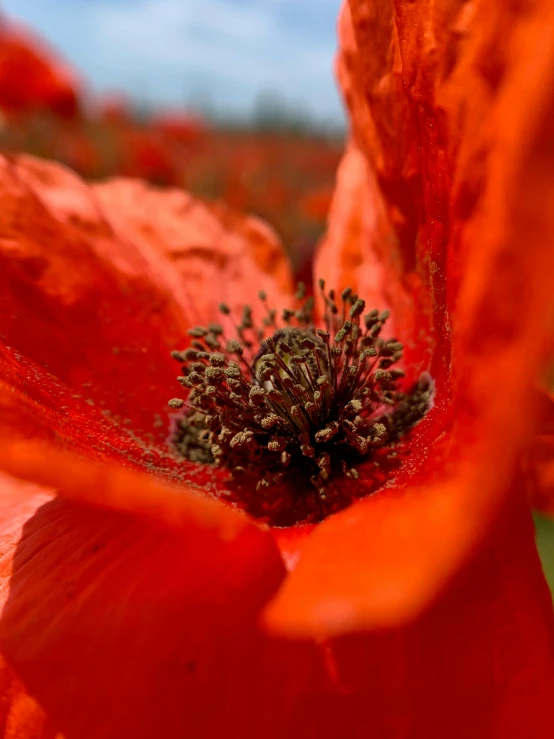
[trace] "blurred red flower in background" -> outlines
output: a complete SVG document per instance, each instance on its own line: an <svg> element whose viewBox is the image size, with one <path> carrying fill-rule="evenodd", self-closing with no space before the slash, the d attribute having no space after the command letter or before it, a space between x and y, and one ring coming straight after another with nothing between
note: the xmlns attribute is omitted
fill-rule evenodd
<svg viewBox="0 0 554 739"><path fill-rule="evenodd" d="M0 110L6 115L18 117L39 111L47 111L65 118L73 118L79 111L80 84L72 70L62 62L57 59L55 54L47 45L25 29L0 16Z"/></svg>
<svg viewBox="0 0 554 739"><path fill-rule="evenodd" d="M206 124L198 114L195 115L178 110L161 111L155 115L152 121L153 126L170 139L182 144L187 144L196 143L202 136L205 132Z"/></svg>
<svg viewBox="0 0 554 739"><path fill-rule="evenodd" d="M224 206L208 206L177 190L163 192L126 179L88 186L60 166L24 157L3 158L0 172L1 336L2 538L0 726L6 736L79 738L172 736L357 737L392 735L412 739L549 737L554 687L554 625L551 600L538 561L519 462L534 429L533 384L542 365L551 294L554 183L550 140L554 111L554 11L546 0L523 12L483 2L452 7L442 16L428 5L354 0L341 13L339 75L351 116L353 139L341 163L326 237L316 257L315 274L335 286L351 285L377 308L390 306L411 373L429 366L437 384L436 404L410 437L411 458L387 488L314 526L269 530L190 486L205 479L199 466L175 460L166 450L163 402L175 378L169 354L192 325L214 319L220 301L237 307L261 288L274 305L283 305L292 283L287 264L269 228Z"/></svg>
<svg viewBox="0 0 554 739"><path fill-rule="evenodd" d="M116 93L109 93L96 102L96 116L103 122L110 126L129 125L132 123L133 114L131 101L128 100L124 95Z"/></svg>
<svg viewBox="0 0 554 739"><path fill-rule="evenodd" d="M5 19L0 27L0 109L6 117L0 129L0 147L6 151L22 151L60 161L90 180L120 175L146 179L157 185L185 187L198 196L224 200L233 206L264 217L275 227L285 244L297 273L306 267L305 249L295 247L299 236L308 244L310 256L324 227L327 203L342 148L342 136L329 137L286 130L254 131L235 125L210 125L197 113L180 109L151 110L115 93L96 100L90 97L74 72L56 59L56 55L32 32ZM321 191L324 199L318 203Z"/></svg>

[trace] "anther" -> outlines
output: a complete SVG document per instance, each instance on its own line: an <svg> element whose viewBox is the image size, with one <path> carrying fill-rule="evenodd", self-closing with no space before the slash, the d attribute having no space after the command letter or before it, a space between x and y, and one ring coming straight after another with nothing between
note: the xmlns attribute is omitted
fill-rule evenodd
<svg viewBox="0 0 554 739"><path fill-rule="evenodd" d="M249 400L253 405L259 407L265 403L266 392L261 388L255 386L250 389L249 394Z"/></svg>
<svg viewBox="0 0 554 739"><path fill-rule="evenodd" d="M225 355L221 353L213 352L209 357L210 364L214 367L224 367L226 363Z"/></svg>
<svg viewBox="0 0 554 739"><path fill-rule="evenodd" d="M194 356L196 356L196 351L187 349L185 352L173 351L171 353L171 357L177 361L182 363L183 362L187 361L187 352L192 351L194 352Z"/></svg>
<svg viewBox="0 0 554 739"><path fill-rule="evenodd" d="M275 452L282 452L286 449L287 441L282 437L275 437L270 441L269 441L267 446L270 451Z"/></svg>
<svg viewBox="0 0 554 739"><path fill-rule="evenodd" d="M190 461L225 467L240 480L242 503L251 512L265 520L295 522L307 517L316 519L349 503L351 492L342 493L341 474L356 481L360 464L380 464L376 456L381 446L387 449L422 418L432 402L433 386L430 378L424 375L412 389L403 387L404 372L393 365L402 357L403 345L395 339L382 340L380 334L389 312L372 310L364 314L366 304L349 287L341 292L340 317L334 290L325 291L325 280L317 282L325 309L323 327L315 324L313 299L301 282L296 290L296 310L284 308L281 321L276 310L267 305L267 294L262 290L257 293L267 315L257 322L249 305L243 307L239 320L233 320L229 306L223 302L218 308L223 315L230 316L236 338L229 339L220 323L190 328L191 347L171 354L183 366L178 381L188 392L184 399L172 398L167 405L174 410L186 409L178 416L174 445ZM290 486L298 485L298 492L291 497Z"/></svg>
<svg viewBox="0 0 554 739"><path fill-rule="evenodd" d="M192 328L187 330L188 335L195 338L201 338L205 336L207 332L207 330L201 327L194 327Z"/></svg>
<svg viewBox="0 0 554 739"><path fill-rule="evenodd" d="M236 363L232 362L229 366L225 368L224 372L227 377L237 379L241 378L242 374L240 369Z"/></svg>
<svg viewBox="0 0 554 739"><path fill-rule="evenodd" d="M357 299L355 303L352 306L350 310L350 317L355 318L362 314L365 308L365 301L361 300L362 299Z"/></svg>
<svg viewBox="0 0 554 739"><path fill-rule="evenodd" d="M245 353L243 348L238 341L234 340L230 340L227 345L227 352L241 356Z"/></svg>
<svg viewBox="0 0 554 739"><path fill-rule="evenodd" d="M225 378L224 372L221 369L213 367L207 367L205 370L205 375L207 380L211 382L215 382L219 383L222 382Z"/></svg>

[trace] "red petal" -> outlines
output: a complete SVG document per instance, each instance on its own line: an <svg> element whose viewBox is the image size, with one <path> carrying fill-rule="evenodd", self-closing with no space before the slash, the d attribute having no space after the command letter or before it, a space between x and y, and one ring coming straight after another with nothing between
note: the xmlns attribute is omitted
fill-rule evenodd
<svg viewBox="0 0 554 739"><path fill-rule="evenodd" d="M327 233L318 248L314 268L314 279L323 277L328 285L338 290L350 286L365 300L368 308L391 309L392 315L386 326L387 335L397 337L404 343L404 366L408 371L408 380L415 381L431 362L431 344L428 339L430 328L427 318L431 311L428 294L423 288L420 277L413 271L405 272L394 248L396 239L386 212L386 207L375 176L357 145L352 141L348 146L337 173L337 183L331 207Z"/></svg>
<svg viewBox="0 0 554 739"><path fill-rule="evenodd" d="M551 708L554 697L554 626L551 603L533 541L533 528L528 511L514 500L512 510L504 512L492 536L473 561L456 579L446 596L413 625L398 631L346 636L331 642L338 682L348 699L348 710L366 730L345 733L349 736L371 735L433 739L474 737L478 739L533 737L547 739L551 731Z"/></svg>
<svg viewBox="0 0 554 739"><path fill-rule="evenodd" d="M329 281L343 287L346 282L362 295L392 308L391 332L405 344L405 363L411 377L431 368L440 392L448 395L450 342L445 303L445 268L448 231L445 224L449 189L441 166L435 166L433 160L445 157L441 144L431 130L431 141L424 140L428 129L419 130L418 112L413 112L399 70L401 66L392 2L366 3L343 3L339 21L340 53L337 62L338 77L351 118L353 143L344 158L331 211L331 223L315 269L331 276ZM366 155L365 167L361 162L358 150Z"/></svg>
<svg viewBox="0 0 554 739"><path fill-rule="evenodd" d="M223 204L205 204L178 190L157 190L140 181L116 179L96 187L94 191L120 238L131 241L145 251L154 253L172 270L174 294L187 300L187 315L191 323L205 323L211 320L219 320L218 307L223 301L233 308L242 309L245 302L251 302L254 309L259 310L257 296L259 290L264 290L273 304L280 305L292 290L291 274L285 255L273 231L261 221L234 211Z"/></svg>
<svg viewBox="0 0 554 739"><path fill-rule="evenodd" d="M3 444L17 439L46 441L55 446L73 450L90 457L105 461L110 460L139 468L145 469L180 480L186 479L190 466L171 455L169 446L155 443L153 434L151 443L146 445L127 427L122 428L112 417L89 405L69 388L65 387L41 367L19 357L6 348L0 355L0 374L7 382L0 381L0 436ZM27 384L30 375L34 381L31 387Z"/></svg>
<svg viewBox="0 0 554 739"><path fill-rule="evenodd" d="M58 499L45 502L45 496L20 489L17 481L4 477L2 483L3 588L4 602L0 624L0 649L53 726L67 736L92 737L212 736L227 731L236 736L260 736L268 717L279 710L290 689L278 667L268 675L265 660L278 654L257 626L259 609L283 577L283 566L270 536L236 517L240 525L232 531L224 520L201 520L194 511L168 523L128 512L99 509ZM301 657L295 664L301 666L303 649L292 650ZM6 510L6 494L13 500Z"/></svg>
<svg viewBox="0 0 554 739"><path fill-rule="evenodd" d="M127 470L118 465L110 465L94 462L89 459L62 451L40 442L10 442L5 439L0 447L0 469L19 478L54 489L67 497L149 517L178 525L187 517L203 527L227 529L227 534L230 538L237 536L243 528L254 525L247 517L207 495L207 491L185 485L177 486L164 483L152 474Z"/></svg>
<svg viewBox="0 0 554 739"><path fill-rule="evenodd" d="M500 39L496 25L499 10L477 19L469 29L446 76L442 65L459 28L426 5L402 2L373 4L351 1L358 49L352 76L360 110L353 108L354 132L387 197L390 220L396 228L403 267L421 271L432 292L435 347L431 373L438 379L438 407L432 415L445 437L433 445L427 471L397 493L385 491L322 523L307 541L298 567L290 574L267 615L274 629L296 634L327 634L408 621L435 599L491 526L509 486L518 454L533 424L528 392L540 362L552 297L554 210L554 188L551 135L554 118L554 21L552 5L545 1L534 6L533 15L508 17ZM512 52L503 60L504 86L487 88L485 97L474 95L488 72L474 63L474 57L487 62L489 33L501 47L507 31ZM453 336L453 403L448 403L449 347ZM463 104L470 124L461 130L455 115ZM480 150L488 143L485 171L478 168ZM438 84L450 117L446 122L436 88ZM413 232L398 229L401 216L408 225L414 217ZM455 166L458 190L451 190L450 177ZM470 207L467 201L471 186L478 187ZM400 85L398 55L404 60ZM529 85L529 69L533 70L534 85ZM454 147L448 160L447 145Z"/></svg>
<svg viewBox="0 0 554 739"><path fill-rule="evenodd" d="M29 695L21 682L10 667L0 658L0 735L5 739L56 739L56 732L48 724L47 718L36 700Z"/></svg>
<svg viewBox="0 0 554 739"><path fill-rule="evenodd" d="M7 706L10 725L17 736L47 739L56 731L86 739L191 735L208 738L220 733L247 737L331 739L341 733L352 738L395 731L395 736L434 738L476 736L520 737L526 726L533 736L541 737L552 702L552 613L532 540L532 529L527 512L519 507L502 517L495 536L442 602L417 623L399 633L346 637L320 645L323 662L311 646L269 639L258 631L255 614L282 576L282 567L267 537L249 526L234 534L194 517L147 517L128 512L147 508L119 500L117 512L50 498L31 486L4 477L1 500L2 565L0 579L11 576L0 625L0 646L24 684L15 682L6 665L0 673L0 705ZM77 483L70 464L68 481Z"/></svg>
<svg viewBox="0 0 554 739"><path fill-rule="evenodd" d="M385 207L366 159L355 143L350 142L337 172L336 188L331 206L328 230L317 251L314 276L323 277L330 287L340 289L347 285L354 286L359 295L363 295L367 304L382 309L389 307L385 295L387 277L382 262L373 249L387 237L382 221L385 217Z"/></svg>
<svg viewBox="0 0 554 739"><path fill-rule="evenodd" d="M168 427L166 400L178 392L178 367L168 354L185 343L186 328L195 322L216 319L215 305L231 293L241 300L263 287L275 300L289 280L284 259L275 241L258 222L208 208L180 191L160 192L141 184L121 181L90 187L59 165L22 157L0 160L0 192L2 199L0 254L1 310L0 339L9 347L0 367L0 378L33 406L34 412L68 441L84 449L83 436L96 451L112 443L126 451L146 442L164 450Z"/></svg>
<svg viewBox="0 0 554 739"><path fill-rule="evenodd" d="M310 524L295 526L284 528L271 527L271 532L280 551L285 564L289 571L294 570L300 560L303 548L312 532L316 529L316 525Z"/></svg>

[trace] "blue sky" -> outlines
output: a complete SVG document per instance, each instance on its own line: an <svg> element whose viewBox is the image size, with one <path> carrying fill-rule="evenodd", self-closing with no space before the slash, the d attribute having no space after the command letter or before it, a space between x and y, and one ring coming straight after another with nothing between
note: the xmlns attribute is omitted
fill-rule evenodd
<svg viewBox="0 0 554 739"><path fill-rule="evenodd" d="M300 107L320 121L342 121L342 108L332 73L333 57L336 45L336 20L341 0L3 0L2 6L7 14L27 22L58 48L89 81L94 91L122 90L143 101L173 105L193 100L211 106L215 111L242 114L250 112L261 90L276 92L292 107Z"/></svg>

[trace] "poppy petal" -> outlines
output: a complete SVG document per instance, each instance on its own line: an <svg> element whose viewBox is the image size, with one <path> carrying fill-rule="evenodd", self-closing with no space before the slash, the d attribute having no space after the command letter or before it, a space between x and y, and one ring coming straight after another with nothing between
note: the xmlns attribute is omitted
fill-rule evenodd
<svg viewBox="0 0 554 739"><path fill-rule="evenodd" d="M190 516L170 523L120 510L98 508L32 491L14 478L2 477L2 615L0 619L0 648L29 693L57 730L68 736L91 737L212 736L234 726L236 735L255 736L263 731L263 721L288 689L279 674L265 675L264 656L271 648L257 626L259 609L281 580L285 569L269 535L244 521L234 530ZM281 690L278 696L270 689L274 678Z"/></svg>
<svg viewBox="0 0 554 739"><path fill-rule="evenodd" d="M314 263L314 279L323 278L328 286L338 290L350 287L365 300L369 309L388 309L392 312L383 335L396 336L404 345L404 364L409 380L415 381L431 363L431 345L428 339L429 326L425 316L430 313L429 301L420 279L414 271L403 273L396 251L397 240L391 226L377 181L364 155L355 142L351 141L348 145L337 172L336 186L330 210L327 232L318 247Z"/></svg>
<svg viewBox="0 0 554 739"><path fill-rule="evenodd" d="M24 686L11 668L0 656L0 735L5 739L64 739L52 729L43 710L35 699L29 695Z"/></svg>
<svg viewBox="0 0 554 739"><path fill-rule="evenodd" d="M435 444L426 475L405 489L384 491L323 522L307 541L299 563L267 612L272 628L289 633L322 635L409 621L435 598L493 525L504 497L509 494L517 455L525 445L533 421L528 394L540 363L552 298L551 279L554 269L551 241L554 225L551 130L554 119L554 21L551 3L538 3L531 15L510 17L513 49L505 84L490 90L486 102L488 129L468 130L457 172L459 184L475 175L475 160L468 154L494 132L496 147L490 151L478 202L470 212L458 197L454 206L450 263L446 265L444 253L432 275L438 301L434 314L435 336L453 336L453 401L444 423L445 436ZM367 99L372 99L367 86L378 85L377 74L390 74L394 56L372 57L373 44L387 45L394 32L391 3L383 3L380 14L372 5L350 2L361 56L367 66L365 79ZM425 86L426 75L437 73L435 50L424 31L428 6L400 3L403 27L397 29L413 74L420 65L422 77L410 78L414 96L430 96L432 89ZM429 221L422 224L420 237L430 249L430 259L446 246L443 221L432 234ZM378 115L399 114L393 106L396 88L389 78L376 104ZM448 376L450 368L445 342L437 342L432 372ZM483 56L487 50L485 34L469 34L463 53ZM441 171L430 171L425 187L436 187L437 198L449 196ZM484 72L477 65L465 66L466 57L462 55L453 73L481 76ZM497 12L480 19L492 34ZM443 282L447 265L452 294L446 295ZM431 148L434 132L426 132L422 147ZM446 383L440 382L437 397L444 404ZM457 308L447 322L446 299ZM470 110L482 123L484 107ZM413 114L429 115L427 109L415 106ZM525 55L520 53L523 33L527 42ZM535 83L528 85L528 69L532 68ZM466 80L466 90L473 91L470 75ZM427 152L432 163L439 154ZM411 26L406 16L416 13ZM480 97L474 104L485 105Z"/></svg>
<svg viewBox="0 0 554 739"><path fill-rule="evenodd" d="M315 645L273 640L259 632L253 614L265 588L271 592L273 554L239 537L242 548L233 554L227 538L210 537L204 550L183 521L167 525L120 511L109 511L58 499L7 477L2 478L2 578L12 574L0 623L0 644L9 662L0 673L0 705L8 706L10 726L26 739L50 739L56 731L86 739L109 739L124 736L182 736L184 732L206 739L220 732L249 737L331 739L340 733L360 739L368 733L430 738L459 737L520 736L525 720L532 735L540 737L552 699L552 634L548 627L548 603L534 581L542 577L527 537L521 537L521 509L505 517L495 539L444 600L420 622L397 633L348 636Z"/></svg>
<svg viewBox="0 0 554 739"><path fill-rule="evenodd" d="M293 526L285 528L272 527L271 532L278 547L286 567L290 571L294 570L300 559L303 548L308 538L317 526L313 524L303 524L305 525Z"/></svg>
<svg viewBox="0 0 554 739"><path fill-rule="evenodd" d="M77 417L90 424L96 436L120 434L129 447L129 431L143 443L164 446L168 427L166 401L175 393L178 368L169 351L186 345L186 330L192 323L216 319L216 303L232 293L238 299L262 287L271 295L280 295L289 279L285 259L272 235L258 222L201 204L181 191L160 192L140 183L117 181L90 187L61 165L22 156L0 158L0 192L3 204L0 220L1 340L8 354L1 368L3 381L30 398L38 414L41 409L69 432Z"/></svg>
<svg viewBox="0 0 554 739"><path fill-rule="evenodd" d="M194 470L191 465L172 454L169 445L157 439L153 431L141 439L128 424L113 416L103 407L97 408L91 399L86 400L82 395L63 385L42 367L7 347L0 347L0 376L4 378L0 383L0 437L11 442L16 439L46 441L57 447L68 449L105 462L110 461L148 471L182 481Z"/></svg>
<svg viewBox="0 0 554 739"><path fill-rule="evenodd" d="M206 486L197 486L168 484L153 474L126 469L119 465L106 465L78 455L57 449L41 441L26 441L10 442L5 439L0 448L0 469L18 478L55 490L65 497L122 511L131 512L178 525L183 519L189 519L206 528L215 526L227 531L226 536L236 537L244 527L254 526L253 522L245 516L207 494Z"/></svg>
<svg viewBox="0 0 554 739"><path fill-rule="evenodd" d="M93 187L107 217L119 236L157 254L173 269L175 293L188 297L188 309L194 323L205 323L218 318L218 307L222 302L237 310L242 308L245 302L252 301L254 312L263 311L257 300L258 290L266 291L269 302L279 305L292 293L291 272L283 250L273 230L261 221L238 212L222 203L211 203L202 202L179 190L158 190L139 180L116 179ZM154 211L157 215L156 220L150 217Z"/></svg>
<svg viewBox="0 0 554 739"><path fill-rule="evenodd" d="M382 262L372 251L372 247L386 240L386 233L381 233L382 227L380 222L386 217L377 184L372 181L372 174L364 155L354 142L350 142L339 166L335 190L330 210L328 230L318 247L314 270L315 276L324 278L327 284L337 290L350 286L365 299L367 304L380 309L390 308L384 294L386 278Z"/></svg>
<svg viewBox="0 0 554 739"><path fill-rule="evenodd" d="M551 731L551 706L554 699L554 625L551 602L533 542L533 525L523 500L518 501L501 515L493 534L472 562L458 576L445 596L414 623L401 629L370 634L346 635L330 642L339 683L349 699L348 712L366 727L366 735L442 739L447 736L452 739L529 736L546 739ZM365 736L354 731L347 736Z"/></svg>
<svg viewBox="0 0 554 739"><path fill-rule="evenodd" d="M444 266L446 251L444 220L437 212L427 219L423 217L427 203L421 201L424 187L433 187L433 209L444 209L448 190L444 182L427 181L419 151L419 135L399 71L398 40L394 27L392 2L375 3L343 3L339 18L340 51L337 60L337 76L350 115L352 140L340 167L327 236L318 255L317 270L335 275L342 288L344 280L363 297L391 309L390 331L403 342L406 370L414 377L431 366L439 390L448 385L447 367L451 339L446 329ZM436 141L429 152L443 156ZM366 163L362 164L356 151L364 152ZM337 271L341 258L348 267ZM349 191L356 197L350 200Z"/></svg>

